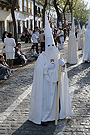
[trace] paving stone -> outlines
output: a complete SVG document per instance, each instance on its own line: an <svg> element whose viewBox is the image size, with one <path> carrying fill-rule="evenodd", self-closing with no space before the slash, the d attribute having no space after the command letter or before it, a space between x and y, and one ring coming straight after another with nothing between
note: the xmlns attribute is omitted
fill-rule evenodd
<svg viewBox="0 0 90 135"><path fill-rule="evenodd" d="M0 134L7 135L56 135L89 135L90 133L90 63L86 63L84 64L82 63L82 59L83 55L82 54L82 50L77 51L78 53L78 63L75 65L71 65L67 63L67 50L68 46L66 42L63 50L60 50L61 53L63 53L63 57L65 60L67 67L69 84L69 88L71 100L71 104L73 113L73 116L65 119L63 120L59 120L57 126L55 126L54 122L50 122L47 127L43 127L42 125L37 125L29 121L28 122L28 118L30 103L30 94L28 94L26 98L19 104L3 122L0 126ZM0 114L4 112L19 96L29 88L33 81L33 77L35 64L35 61L34 61L24 66L15 67L14 69L13 76L8 79L9 80L4 81L0 81ZM28 48L32 45L30 44L26 44L22 43L22 48L28 55L29 57L30 53Z"/></svg>

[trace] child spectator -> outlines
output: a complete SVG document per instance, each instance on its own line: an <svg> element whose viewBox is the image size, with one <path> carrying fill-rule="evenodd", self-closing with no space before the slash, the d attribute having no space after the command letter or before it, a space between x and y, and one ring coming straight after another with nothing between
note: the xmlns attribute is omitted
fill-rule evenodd
<svg viewBox="0 0 90 135"><path fill-rule="evenodd" d="M22 58L20 59L23 59L26 64L27 61L27 55L24 54L21 49L21 45L22 44L18 43L16 49L16 54Z"/></svg>

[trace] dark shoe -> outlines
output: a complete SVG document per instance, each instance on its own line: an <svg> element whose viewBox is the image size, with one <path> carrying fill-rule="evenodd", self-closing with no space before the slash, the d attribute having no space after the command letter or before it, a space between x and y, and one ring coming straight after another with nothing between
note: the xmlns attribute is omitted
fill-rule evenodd
<svg viewBox="0 0 90 135"><path fill-rule="evenodd" d="M46 126L49 124L46 122L41 122L41 125Z"/></svg>
<svg viewBox="0 0 90 135"><path fill-rule="evenodd" d="M88 63L88 61L85 61L85 63Z"/></svg>

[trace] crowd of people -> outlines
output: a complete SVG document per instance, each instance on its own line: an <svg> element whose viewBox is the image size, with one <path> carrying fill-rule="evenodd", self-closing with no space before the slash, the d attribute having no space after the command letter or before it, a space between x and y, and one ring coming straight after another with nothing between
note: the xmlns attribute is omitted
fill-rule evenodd
<svg viewBox="0 0 90 135"><path fill-rule="evenodd" d="M62 27L57 28L56 26L50 27L53 38L55 45L58 49L64 49L64 43L66 39L66 36L69 36L68 51L68 55L67 60L69 64L77 63L77 54L75 50L77 50L78 47L78 50L82 49L82 50L84 49L85 39L85 27L82 28L82 31L80 26L79 24L79 29L75 28L73 27L75 27L73 21L72 23L72 27L69 28L71 29L67 29L67 27L61 28ZM3 55L6 62L11 69L12 69L15 64L17 65L20 64L27 63L28 60L27 55L24 54L21 49L21 44L19 43L16 44L14 38L12 38L12 34L6 31L3 33L2 40L4 44L3 49ZM30 49L31 57L35 57L37 59L40 53L43 53L41 52L45 51L45 28L42 29L37 27L32 31L31 29L24 29L26 30L22 33L21 40L22 40L26 43L32 43L32 45ZM73 62L71 62L70 57L71 57ZM78 42L78 46L75 44L77 44L76 41ZM74 34L73 38L72 38L73 32ZM74 58L76 59L75 62L74 62ZM72 54L71 56L71 52L73 52ZM70 34L71 32L72 34ZM73 50L75 51L72 51Z"/></svg>
<svg viewBox="0 0 90 135"><path fill-rule="evenodd" d="M12 76L12 74L13 70L12 70L14 67L14 65L23 64L25 63L26 64L28 60L27 56L26 54L22 52L21 48L21 44L19 43L16 44L15 40L12 36L12 34L7 32L6 30L3 34L2 38L2 42L4 43L3 45L2 54L0 54L0 80L2 79L6 80L8 77Z"/></svg>

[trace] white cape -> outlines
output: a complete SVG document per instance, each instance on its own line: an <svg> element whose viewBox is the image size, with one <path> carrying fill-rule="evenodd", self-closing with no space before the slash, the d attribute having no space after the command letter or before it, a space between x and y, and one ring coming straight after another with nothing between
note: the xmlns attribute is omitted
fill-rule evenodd
<svg viewBox="0 0 90 135"><path fill-rule="evenodd" d="M56 111L56 107L57 89L57 82L48 82L46 78L48 76L44 75L48 72L49 72L47 66L45 66L46 60L45 53L42 53L38 58L35 66L34 77L32 90L31 97L30 106L29 117L28 119L33 122L37 124L41 124L41 121L45 122L46 121L51 121L55 120ZM61 76L61 80L60 97L60 104L61 108L59 116L59 119L62 119L66 117L72 116L71 106L70 99L68 83L67 72L65 69L65 72L62 72ZM52 73L53 75L53 72Z"/></svg>
<svg viewBox="0 0 90 135"><path fill-rule="evenodd" d="M71 64L76 64L77 62L77 49L76 38L74 34L70 33L69 41L68 46L68 51L67 62Z"/></svg>
<svg viewBox="0 0 90 135"><path fill-rule="evenodd" d="M83 51L83 60L86 61L90 61L90 32L87 30L86 29L85 36L85 43Z"/></svg>

